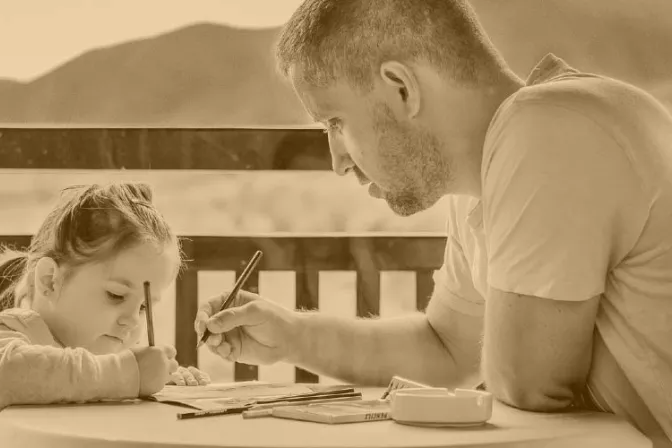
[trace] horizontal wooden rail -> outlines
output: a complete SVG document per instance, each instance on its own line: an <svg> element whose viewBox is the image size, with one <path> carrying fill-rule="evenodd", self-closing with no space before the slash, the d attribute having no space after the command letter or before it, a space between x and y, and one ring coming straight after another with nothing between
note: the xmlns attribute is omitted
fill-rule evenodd
<svg viewBox="0 0 672 448"><path fill-rule="evenodd" d="M191 128L34 128L0 126L0 168L21 169L90 169L213 170L331 170L331 164L327 136L318 128L227 128L223 129Z"/></svg>
<svg viewBox="0 0 672 448"><path fill-rule="evenodd" d="M175 128L87 126L38 126L0 125L0 169L42 169L95 170L99 169L160 170L332 170L327 136L319 129L304 127ZM445 238L438 236L389 236L345 236L339 235L330 236L261 236L185 237L183 241L184 250L188 260L176 283L176 346L181 365L197 365L196 341L193 326L198 300L198 272L203 271L232 271L238 273L257 248L265 252L257 271L294 271L296 282L296 308L319 309L318 285L320 271L356 271L357 316L376 316L380 310L380 271L414 271L416 276L416 291L417 309L423 310L432 291L432 272L441 266ZM27 246L31 240L29 235L0 236L0 243L14 245L17 249ZM258 373L255 367L237 364L235 380L256 378ZM316 381L316 375L296 369L296 379L302 381ZM249 279L246 289L255 290L259 278L257 273Z"/></svg>
<svg viewBox="0 0 672 448"><path fill-rule="evenodd" d="M296 275L296 298L295 305L296 309L319 310L318 288L320 271L354 271L357 277L356 284L357 316L364 317L378 316L380 312L380 273L384 271L414 271L416 276L416 309L424 310L433 288L432 273L442 265L445 238L440 236L414 236L410 234L391 236L274 236L224 237L182 236L183 250L187 261L176 282L176 324L175 344L178 354L178 362L182 365L198 365L197 341L193 326L198 304L198 271L232 271L239 275L251 255L258 249L265 253L256 270L250 277L244 289L258 292L258 276L260 271L294 271ZM236 381L258 379L257 366L236 364L234 377ZM30 236L22 235L10 236L0 236L0 244L23 250L30 242ZM317 382L317 375L297 368L295 374L296 380L302 382Z"/></svg>

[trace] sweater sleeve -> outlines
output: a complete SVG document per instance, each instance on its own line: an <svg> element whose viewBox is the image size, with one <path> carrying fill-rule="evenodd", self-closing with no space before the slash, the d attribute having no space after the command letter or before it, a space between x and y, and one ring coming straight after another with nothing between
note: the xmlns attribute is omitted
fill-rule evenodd
<svg viewBox="0 0 672 448"><path fill-rule="evenodd" d="M35 345L21 332L0 323L0 409L13 404L46 404L62 402L76 402L97 401L105 399L137 398L139 390L139 370L133 353L129 349L117 354L95 355L83 348L60 348L47 345Z"/></svg>

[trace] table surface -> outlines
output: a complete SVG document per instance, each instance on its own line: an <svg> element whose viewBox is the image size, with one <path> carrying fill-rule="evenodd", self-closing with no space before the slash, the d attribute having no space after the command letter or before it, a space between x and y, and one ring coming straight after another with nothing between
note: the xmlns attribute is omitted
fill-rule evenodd
<svg viewBox="0 0 672 448"><path fill-rule="evenodd" d="M474 428L426 428L403 425L391 420L332 425L272 418L244 419L239 415L227 415L177 421L176 412L184 412L185 408L148 401L127 401L118 403L103 403L39 406L13 406L0 411L0 447L29 448L47 447L52 448L170 447L309 448L350 448L393 447L397 448L452 447L545 447L598 448L602 447L643 448L652 446L650 441L623 420L611 414L589 413L549 414L522 412L495 401L492 418L486 425ZM380 397L383 389L361 388L365 399Z"/></svg>

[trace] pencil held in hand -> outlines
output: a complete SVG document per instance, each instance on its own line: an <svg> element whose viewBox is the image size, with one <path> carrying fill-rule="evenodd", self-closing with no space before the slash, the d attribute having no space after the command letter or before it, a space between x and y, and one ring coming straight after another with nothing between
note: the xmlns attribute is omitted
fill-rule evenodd
<svg viewBox="0 0 672 448"><path fill-rule="evenodd" d="M150 346L155 346L154 340L153 317L151 296L150 285L149 281L144 281L144 289L145 305L146 309L145 312L147 324L148 342Z"/></svg>
<svg viewBox="0 0 672 448"><path fill-rule="evenodd" d="M258 249L245 268L227 297L221 306L219 312L223 311L229 307L238 293L242 286L247 280L251 272L255 268L263 254ZM204 344L212 333L206 328L201 340L197 343L197 348Z"/></svg>

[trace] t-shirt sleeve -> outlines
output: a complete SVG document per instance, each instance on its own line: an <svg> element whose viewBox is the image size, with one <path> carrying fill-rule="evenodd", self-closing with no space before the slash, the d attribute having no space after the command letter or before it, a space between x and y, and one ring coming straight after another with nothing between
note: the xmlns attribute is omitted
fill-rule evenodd
<svg viewBox="0 0 672 448"><path fill-rule="evenodd" d="M632 166L628 155L607 130L584 113L544 103L524 103L512 108L491 133L490 151L484 155L482 200L483 204L483 218L488 256L488 282L490 287L503 291L558 300L582 301L604 292L608 272L623 258L636 242L648 214L641 183Z"/></svg>

